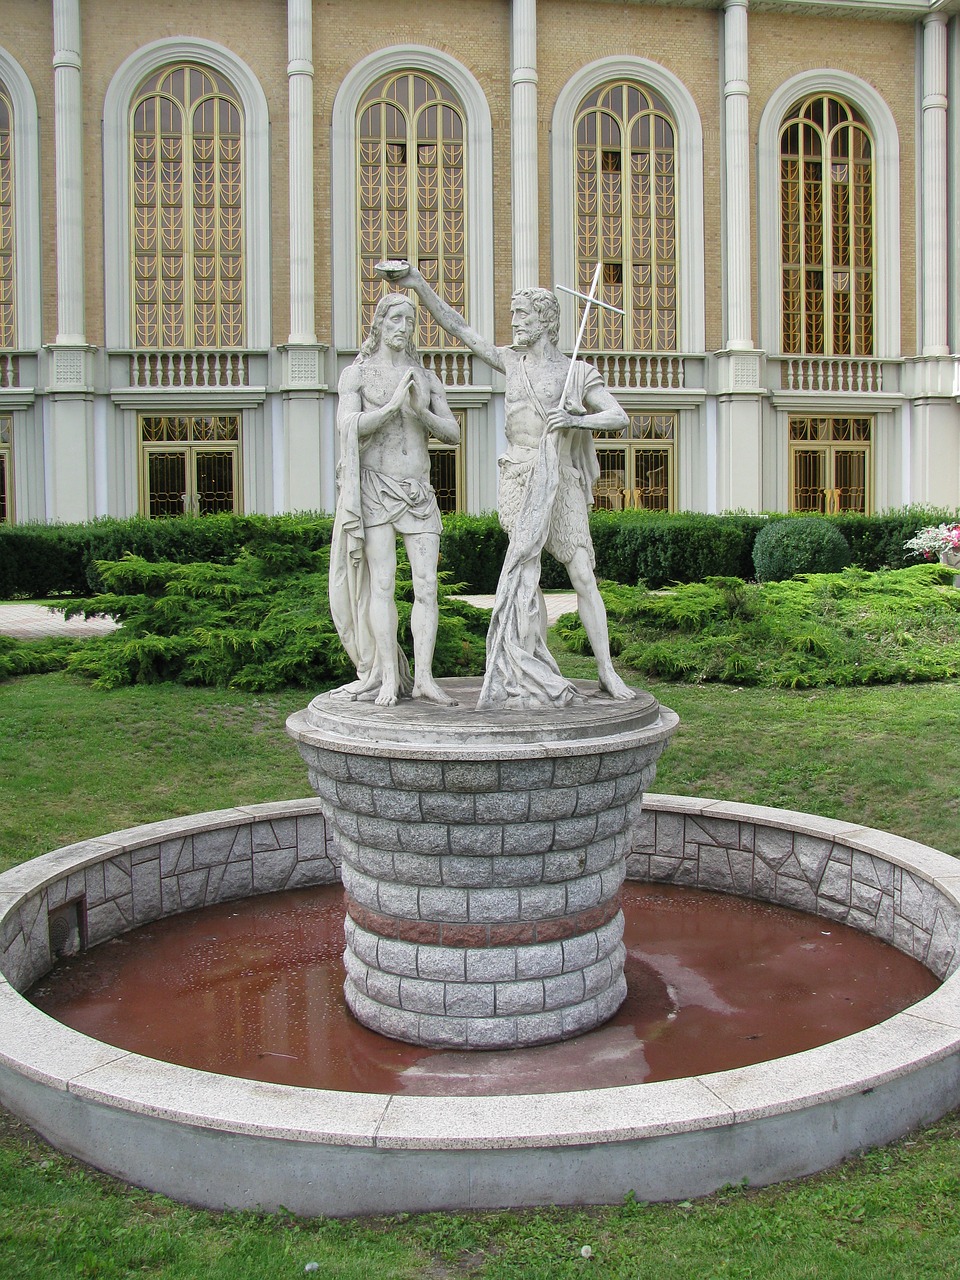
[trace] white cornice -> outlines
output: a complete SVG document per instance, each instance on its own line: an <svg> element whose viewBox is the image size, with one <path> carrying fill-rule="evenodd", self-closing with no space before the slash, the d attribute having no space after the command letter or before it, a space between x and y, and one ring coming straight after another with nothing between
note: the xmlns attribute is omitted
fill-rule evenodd
<svg viewBox="0 0 960 1280"><path fill-rule="evenodd" d="M948 14L960 11L960 0L748 0L751 12L776 12L818 17L830 15L845 17L871 17L895 21L917 21L932 13ZM594 0L598 3L611 3L650 7L679 7L717 10L725 7L726 0Z"/></svg>

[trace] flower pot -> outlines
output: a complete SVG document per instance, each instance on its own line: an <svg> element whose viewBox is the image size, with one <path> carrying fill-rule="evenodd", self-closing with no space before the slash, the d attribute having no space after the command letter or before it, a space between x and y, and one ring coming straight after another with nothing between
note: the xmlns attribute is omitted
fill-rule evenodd
<svg viewBox="0 0 960 1280"><path fill-rule="evenodd" d="M946 549L941 551L940 556L940 562L956 570L960 571L960 556L960 550L954 550ZM960 589L960 572L954 577L954 586Z"/></svg>

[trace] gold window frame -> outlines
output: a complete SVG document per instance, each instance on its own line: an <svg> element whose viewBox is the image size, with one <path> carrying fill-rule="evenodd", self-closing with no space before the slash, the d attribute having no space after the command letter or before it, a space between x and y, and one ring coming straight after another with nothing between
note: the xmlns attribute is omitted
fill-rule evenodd
<svg viewBox="0 0 960 1280"><path fill-rule="evenodd" d="M601 474L594 487L594 500L596 508L612 510L635 509L673 511L677 510L677 445L679 433L679 414L675 412L666 413L630 411L628 426L621 432L594 432L595 444L601 464ZM649 459L653 454L661 457L667 473L666 484L660 487L665 497L665 505L650 505L642 501L644 490L637 483L640 459ZM604 455L620 455L624 466L605 471L603 464ZM606 477L622 475L622 482L611 481Z"/></svg>
<svg viewBox="0 0 960 1280"><path fill-rule="evenodd" d="M129 143L132 180L130 201L132 325L136 349L226 349L243 347L245 322L244 179L244 119L240 96L226 78L209 68L186 62L168 65L146 79L135 94L130 109Z"/></svg>
<svg viewBox="0 0 960 1280"><path fill-rule="evenodd" d="M14 120L12 99L4 83L0 80L0 349L15 350L17 343L16 287L16 258Z"/></svg>
<svg viewBox="0 0 960 1280"><path fill-rule="evenodd" d="M680 320L679 265L678 155L676 122L665 101L650 88L634 81L617 81L600 86L581 101L574 120L576 271L579 290L587 293L598 261L602 264L599 298L625 312L623 316L596 307L589 316L583 342L584 350L673 351L678 348Z"/></svg>
<svg viewBox="0 0 960 1280"><path fill-rule="evenodd" d="M242 513L242 422L240 414L184 414L180 415L142 414L137 421L140 443L139 496L141 514L149 518L164 518L151 516L150 457L180 455L185 457L186 492L190 500L182 514L197 514L196 465L198 455L211 454L232 458L233 500L231 511Z"/></svg>
<svg viewBox="0 0 960 1280"><path fill-rule="evenodd" d="M379 298L392 287L374 274L373 265L383 259L406 259L417 265L426 280L447 303L465 317L468 305L467 258L467 121L463 103L447 81L426 71L409 70L389 73L370 86L358 105L356 120L357 192L358 343L363 341ZM422 349L451 349L460 347L421 306L418 310L417 345Z"/></svg>
<svg viewBox="0 0 960 1280"><path fill-rule="evenodd" d="M874 418L866 416L847 417L825 415L791 416L788 420L788 511L815 514L860 513L858 508L841 506L841 487L834 482L822 486L823 504L815 507L798 503L797 475L801 454L807 454L821 458L825 478L836 482L838 455L861 455L863 459L863 515L873 513Z"/></svg>
<svg viewBox="0 0 960 1280"><path fill-rule="evenodd" d="M817 93L798 102L785 118L780 129L779 157L781 300L781 337L783 354L837 357L868 357L874 355L876 339L876 201L875 143L865 120L853 106L833 94Z"/></svg>
<svg viewBox="0 0 960 1280"><path fill-rule="evenodd" d="M13 523L15 518L14 505L13 460L13 416L9 413L0 413L0 523Z"/></svg>

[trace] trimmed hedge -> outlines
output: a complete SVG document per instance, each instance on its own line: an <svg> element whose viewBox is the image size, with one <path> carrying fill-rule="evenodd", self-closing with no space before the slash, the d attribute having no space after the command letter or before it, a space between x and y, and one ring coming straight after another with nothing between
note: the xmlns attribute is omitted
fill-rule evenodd
<svg viewBox="0 0 960 1280"><path fill-rule="evenodd" d="M155 520L105 518L81 525L0 525L0 599L85 595L103 588L94 567L97 560L115 561L128 552L150 561L230 563L252 538L285 539L295 536L309 550L329 544L333 519L324 515L268 516L248 515L219 515ZM634 585L643 581L650 588L719 576L753 579L752 550L758 532L772 521L796 517L775 515L624 512L594 511L590 520L599 578ZM494 593L507 542L494 514L445 516L440 563L450 582L479 593ZM958 513L937 509L914 508L875 516L835 516L826 518L848 539L854 564L868 571L917 563L902 545L922 527L957 518ZM568 588L565 570L549 556L544 556L542 584L547 590Z"/></svg>
<svg viewBox="0 0 960 1280"><path fill-rule="evenodd" d="M96 561L116 561L128 553L150 561L231 563L250 539L277 537L296 530L311 550L329 544L333 523L331 517L269 516L224 514L199 517L188 516L154 520L138 517L126 519L105 518L78 525L0 525L0 599L23 598L46 598L62 595L85 595L104 587L96 571Z"/></svg>
<svg viewBox="0 0 960 1280"><path fill-rule="evenodd" d="M452 584L461 584L469 591L484 594L495 594L500 570L507 550L507 535L500 526L495 514L473 515L459 513L444 517L439 568L448 575L447 581Z"/></svg>

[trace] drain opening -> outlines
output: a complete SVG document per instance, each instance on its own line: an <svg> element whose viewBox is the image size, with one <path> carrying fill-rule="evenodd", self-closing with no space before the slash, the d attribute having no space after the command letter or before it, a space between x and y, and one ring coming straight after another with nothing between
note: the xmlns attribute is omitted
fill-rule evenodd
<svg viewBox="0 0 960 1280"><path fill-rule="evenodd" d="M48 912L48 932L51 955L53 959L60 959L76 955L85 948L85 899L81 897Z"/></svg>

